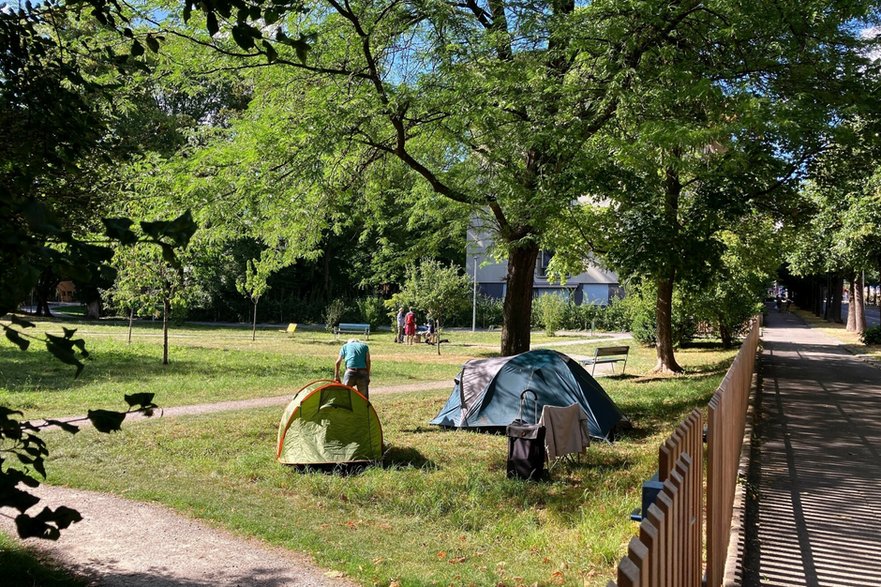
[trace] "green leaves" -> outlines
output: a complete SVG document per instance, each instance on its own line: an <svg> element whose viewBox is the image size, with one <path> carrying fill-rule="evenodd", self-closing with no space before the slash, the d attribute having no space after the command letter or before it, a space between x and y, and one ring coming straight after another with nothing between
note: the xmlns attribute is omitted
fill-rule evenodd
<svg viewBox="0 0 881 587"><path fill-rule="evenodd" d="M16 527L20 538L29 538L33 537L51 540L57 540L60 536L61 531L67 528L73 523L81 521L82 517L77 511L65 506L60 506L54 510L46 507L36 516L32 517L25 514L21 514L15 518Z"/></svg>
<svg viewBox="0 0 881 587"><path fill-rule="evenodd" d="M137 236L131 229L133 222L130 218L102 218L102 222L105 227L105 234L110 238L118 241L124 245L131 245L138 241Z"/></svg>
<svg viewBox="0 0 881 587"><path fill-rule="evenodd" d="M65 329L63 338L46 332L46 342L45 343L48 351L56 358L62 362L76 367L75 378L83 371L84 365L78 358L88 358L89 354L85 347L85 341L82 339L73 339L72 337L76 330ZM77 355L74 349L79 350L79 357Z"/></svg>
<svg viewBox="0 0 881 587"><path fill-rule="evenodd" d="M141 221L140 225L145 234L151 237L157 244L165 242L163 239L171 240L170 244L176 247L186 247L198 227L194 221L191 212L188 210L176 219L169 221Z"/></svg>
<svg viewBox="0 0 881 587"><path fill-rule="evenodd" d="M126 416L126 412L119 412L99 409L97 410L88 410L87 417L92 424L99 432L108 433L120 430L123 422Z"/></svg>

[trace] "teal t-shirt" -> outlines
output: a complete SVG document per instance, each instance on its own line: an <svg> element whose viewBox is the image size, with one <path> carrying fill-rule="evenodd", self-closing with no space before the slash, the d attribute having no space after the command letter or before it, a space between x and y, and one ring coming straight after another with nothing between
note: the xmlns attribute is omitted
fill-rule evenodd
<svg viewBox="0 0 881 587"><path fill-rule="evenodd" d="M342 357L347 369L363 369L367 367L367 357L369 353L369 346L362 342L358 341L354 342L349 342L343 345L340 350L339 356Z"/></svg>

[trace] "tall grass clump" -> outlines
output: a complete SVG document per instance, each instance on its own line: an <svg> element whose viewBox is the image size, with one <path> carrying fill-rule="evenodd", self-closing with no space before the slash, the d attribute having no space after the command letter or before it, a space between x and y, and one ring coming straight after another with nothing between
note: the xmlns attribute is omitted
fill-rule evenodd
<svg viewBox="0 0 881 587"><path fill-rule="evenodd" d="M369 324L373 330L380 325L384 325L388 323L388 313L386 309L382 298L377 296L369 296L356 300L356 305L359 315L359 319L365 323Z"/></svg>
<svg viewBox="0 0 881 587"><path fill-rule="evenodd" d="M538 297L533 300L532 313L533 324L537 327L542 327L548 336L555 336L557 331L562 329L566 326L565 322L569 300L561 295L553 294L546 294Z"/></svg>

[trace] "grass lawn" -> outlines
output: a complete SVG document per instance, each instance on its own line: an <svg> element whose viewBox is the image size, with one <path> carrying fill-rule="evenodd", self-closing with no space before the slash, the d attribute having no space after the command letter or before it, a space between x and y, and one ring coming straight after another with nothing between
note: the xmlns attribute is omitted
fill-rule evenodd
<svg viewBox="0 0 881 587"><path fill-rule="evenodd" d="M579 461L556 466L547 484L505 479L506 437L439 430L427 424L448 398L449 391L420 391L373 396L388 448L383 464L350 475L300 471L274 463L274 448L280 408L154 420L125 425L122 432L104 436L86 428L75 436L47 432L49 482L116 493L133 499L156 501L247 535L311 554L321 566L344 572L364 585L557 585L606 585L636 528L628 514L639 505L641 482L655 471L658 446L691 408L705 406L735 352L708 348L682 349L676 356L689 372L673 379L642 376L654 363L653 350L632 347L626 375L598 380L634 423L634 430L613 445L594 444ZM0 355L0 404L14 400L30 414L82 412L92 398L112 403L125 392L157 391L157 403L169 405L282 393L319 376L328 376L339 344L328 335L310 332L289 341L283 333L261 333L253 344L246 333L233 329L178 329L168 368L159 365L160 342L146 337L127 347L123 327L89 325L81 329L96 357L75 382L71 371L32 351L24 353L4 347ZM431 346L407 347L391 343L389 335L370 337L377 385L453 378L464 359L496 353L487 332L468 341L468 333L455 332L439 359ZM560 347L566 353L590 354L592 345Z"/></svg>
<svg viewBox="0 0 881 587"><path fill-rule="evenodd" d="M11 344L0 344L0 404L23 411L28 418L65 416L81 413L84 406L121 410L123 394L154 392L158 403L165 407L180 405L289 394L310 381L332 377L334 364L341 342L326 332L302 331L291 337L276 329L259 331L254 342L248 329L229 327L174 327L170 334L169 365L162 365L161 327L158 323L138 322L129 345L127 325L53 320L38 320L36 330L62 334L62 327L78 329L76 335L85 339L90 356L80 377L73 379L74 368L53 359L41 344L35 342L26 353ZM451 331L442 335L451 342L442 345L440 357L433 346L423 344L410 346L393 343L391 333L376 333L369 340L374 367L371 382L373 386L421 383L453 379L464 362L472 358L498 354L500 332ZM558 342L566 339L536 334L536 342Z"/></svg>

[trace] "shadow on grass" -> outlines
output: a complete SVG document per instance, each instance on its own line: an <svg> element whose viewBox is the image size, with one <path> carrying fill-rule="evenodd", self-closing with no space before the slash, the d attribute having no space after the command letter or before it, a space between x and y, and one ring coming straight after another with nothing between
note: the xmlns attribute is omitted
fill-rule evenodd
<svg viewBox="0 0 881 587"><path fill-rule="evenodd" d="M692 410L696 408L701 409L705 407L712 396L712 392L695 397L688 397L673 401L660 397L650 403L642 402L638 404L630 404L623 409L632 423L637 422L633 427L627 430L622 430L620 434L616 436L616 441L636 441L643 440L665 431L671 431L671 422L678 422Z"/></svg>
<svg viewBox="0 0 881 587"><path fill-rule="evenodd" d="M707 350L728 350L722 345L720 340L695 340L693 341L685 342L680 345L680 348L688 350L688 349Z"/></svg>
<svg viewBox="0 0 881 587"><path fill-rule="evenodd" d="M733 358L720 361L713 364L690 367L686 369L685 373L679 375L657 374L649 374L638 376L626 376L626 380L639 385L679 379L692 381L705 379L711 377L716 377L725 373L733 362ZM611 377L608 379L617 379L617 377Z"/></svg>
<svg viewBox="0 0 881 587"><path fill-rule="evenodd" d="M46 587L84 587L89 583L85 579L81 579L69 573L43 555L29 549L16 547L8 548L0 546L0 566L3 570L3 585L38 585Z"/></svg>
<svg viewBox="0 0 881 587"><path fill-rule="evenodd" d="M111 380L120 384L138 382L146 386L152 381L181 377L198 377L206 379L237 377L251 379L287 379L294 381L316 379L327 372L317 361L314 365L305 361L291 360L263 359L260 355L234 360L228 360L222 351L198 349L199 353L210 353L203 361L179 356L192 353L191 349L177 353L172 348L168 365L162 365L160 355L145 353L129 348L120 351L103 349L92 354L94 358L84 360L85 368L79 377L74 377L75 371L73 367L61 363L44 351L29 350L25 352L10 348L2 348L0 352L0 385L11 393L39 391L65 391L79 389L99 381Z"/></svg>
<svg viewBox="0 0 881 587"><path fill-rule="evenodd" d="M327 475L336 475L345 477L350 476L356 476L361 474L366 470L377 465L371 462L355 462L353 463L308 464L296 465L286 465L286 467L295 472L300 474L321 473Z"/></svg>
<svg viewBox="0 0 881 587"><path fill-rule="evenodd" d="M390 446L384 454L382 464L385 469L404 468L432 468L437 467L435 463L426 457L418 450L412 447L396 446Z"/></svg>

